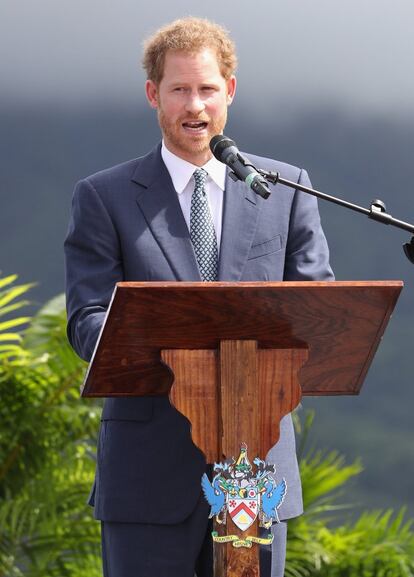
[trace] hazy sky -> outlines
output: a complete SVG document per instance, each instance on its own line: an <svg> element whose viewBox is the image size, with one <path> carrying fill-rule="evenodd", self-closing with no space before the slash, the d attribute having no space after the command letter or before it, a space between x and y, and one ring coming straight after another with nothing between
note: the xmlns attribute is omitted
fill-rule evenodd
<svg viewBox="0 0 414 577"><path fill-rule="evenodd" d="M191 14L213 18L230 29L237 43L240 63L238 100L247 105L257 104L256 98L270 110L281 102L317 103L338 102L349 108L378 112L414 114L413 56L414 52L414 1L410 0L258 0L247 2L212 0L202 3L186 0L151 0L147 2L130 0L0 0L0 100L48 100L56 104L108 101L143 101L143 74L140 68L141 45L143 38L160 25L182 15Z"/></svg>

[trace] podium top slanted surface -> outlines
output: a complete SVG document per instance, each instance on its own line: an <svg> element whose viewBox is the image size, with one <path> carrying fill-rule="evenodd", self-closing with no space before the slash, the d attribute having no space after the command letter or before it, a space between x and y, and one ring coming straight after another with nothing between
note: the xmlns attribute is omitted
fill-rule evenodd
<svg viewBox="0 0 414 577"><path fill-rule="evenodd" d="M303 282L247 282L233 283L221 282L197 283L175 282L123 282L117 284L105 322L86 377L82 392L83 396L167 395L173 381L173 376L169 368L160 361L160 351L166 349L218 349L220 340L258 340L258 348L309 348L309 359L299 375L304 395L358 394L403 286L401 281Z"/></svg>

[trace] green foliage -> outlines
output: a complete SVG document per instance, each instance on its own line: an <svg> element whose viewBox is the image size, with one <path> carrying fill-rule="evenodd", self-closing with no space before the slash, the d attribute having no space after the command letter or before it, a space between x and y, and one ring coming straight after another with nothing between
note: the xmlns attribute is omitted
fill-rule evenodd
<svg viewBox="0 0 414 577"><path fill-rule="evenodd" d="M0 577L55 577L92 577L101 575L99 552L99 526L93 519L85 500L93 480L95 439L99 421L99 407L97 403L79 402L79 386L83 378L85 363L76 356L68 345L65 333L64 297L59 297L49 302L30 322L24 333L2 333L9 338L2 341L18 343L16 348L3 349L0 361L0 394L2 401L0 407ZM15 300L29 289L31 285L12 286L15 278L0 279L0 287L6 287L0 295L0 306L10 314L28 302ZM3 324L4 330L27 325L29 319L23 316L24 322Z"/></svg>
<svg viewBox="0 0 414 577"><path fill-rule="evenodd" d="M412 521L404 521L404 510L401 510L397 516L391 511L366 512L353 524L347 524L334 531L325 530L320 532L321 543L330 554L325 565L318 574L324 577L411 577L414 573L414 535L412 531Z"/></svg>
<svg viewBox="0 0 414 577"><path fill-rule="evenodd" d="M29 317L20 317L3 320L4 317L13 313L28 304L28 300L17 300L20 296L24 294L33 286L32 284L18 285L14 285L18 275L11 275L0 280L0 363L4 364L8 362L12 359L16 360L24 356L24 350L21 346L21 342L22 338L19 332L10 332L10 329L23 326L29 321Z"/></svg>
<svg viewBox="0 0 414 577"><path fill-rule="evenodd" d="M350 465L346 465L343 457L335 452L325 454L321 452L305 454L304 442L301 442L298 449L303 453L300 462L305 514L289 522L289 534L285 577L414 577L414 533L412 529L412 521L404 521L404 508L397 515L390 511L364 512L357 521L344 523L345 511L351 508L351 504L338 504L345 494L344 485L361 472L362 468L358 460ZM314 415L308 412L304 427L297 423L301 433L301 441L308 438Z"/></svg>

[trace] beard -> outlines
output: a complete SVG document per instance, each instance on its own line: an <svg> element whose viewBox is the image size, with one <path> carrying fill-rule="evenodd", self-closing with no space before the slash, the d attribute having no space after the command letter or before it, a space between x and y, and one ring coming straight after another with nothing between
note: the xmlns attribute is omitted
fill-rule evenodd
<svg viewBox="0 0 414 577"><path fill-rule="evenodd" d="M161 105L158 109L158 121L165 141L173 150L170 151L187 160L193 156L198 156L202 154L206 154L210 157L212 156L209 145L212 137L223 132L227 119L227 108L225 108L221 116L213 118L209 118L204 115L196 116L187 115L176 121L171 121L165 113ZM207 122L207 129L205 133L201 134L193 133L185 133L182 124L187 121L192 121Z"/></svg>

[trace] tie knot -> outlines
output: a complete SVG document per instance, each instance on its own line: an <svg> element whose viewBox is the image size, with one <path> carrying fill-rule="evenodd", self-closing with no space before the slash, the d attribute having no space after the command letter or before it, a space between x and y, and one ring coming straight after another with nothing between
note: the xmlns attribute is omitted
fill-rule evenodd
<svg viewBox="0 0 414 577"><path fill-rule="evenodd" d="M207 177L207 173L203 168L199 168L195 170L193 174L196 186L200 186L203 187L205 183Z"/></svg>

